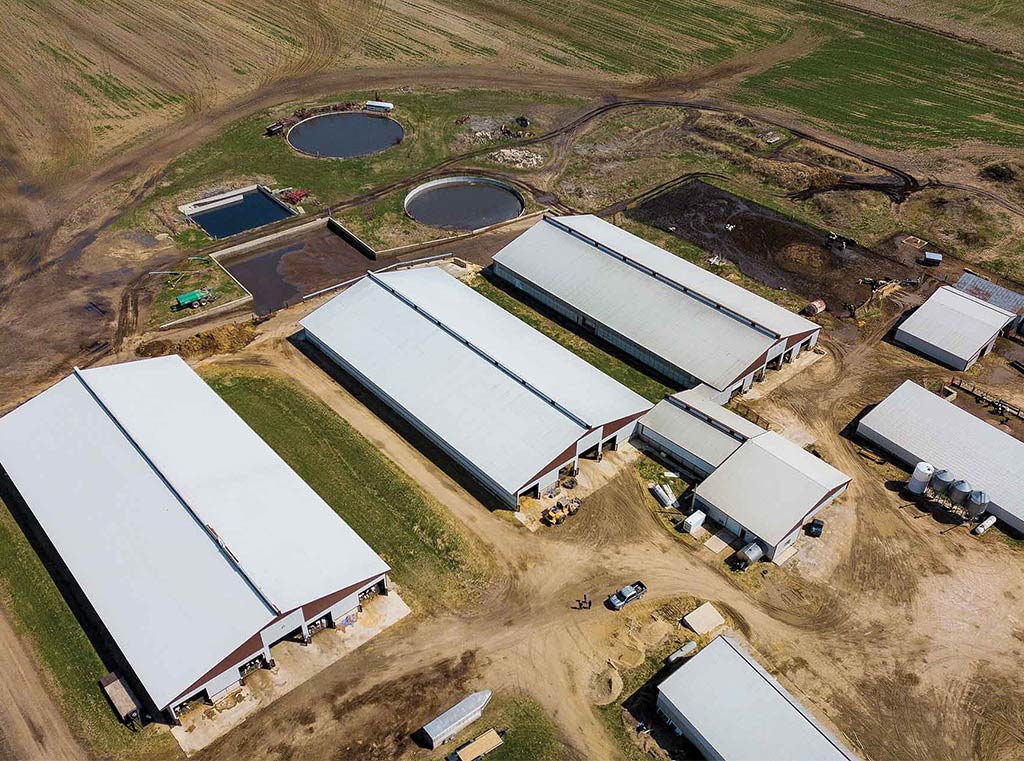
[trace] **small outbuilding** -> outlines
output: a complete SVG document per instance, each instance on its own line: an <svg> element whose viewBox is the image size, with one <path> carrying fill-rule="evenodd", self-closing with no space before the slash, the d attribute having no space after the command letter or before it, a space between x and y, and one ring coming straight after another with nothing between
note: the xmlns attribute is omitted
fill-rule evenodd
<svg viewBox="0 0 1024 761"><path fill-rule="evenodd" d="M998 336L1017 316L1013 313L956 288L944 286L939 289L898 327L895 334L896 341L954 370L968 370L978 359L991 351Z"/></svg>
<svg viewBox="0 0 1024 761"><path fill-rule="evenodd" d="M776 680L770 675L736 642L728 637L720 636L683 664L658 686L657 710L678 733L686 737L706 759L717 761L749 761L753 759L796 761L856 761L857 757L829 732Z"/></svg>
<svg viewBox="0 0 1024 761"><path fill-rule="evenodd" d="M804 524L846 490L851 478L773 431L767 431L748 440L694 490L694 506L746 542L756 541L763 547L767 560L775 559L794 542Z"/></svg>

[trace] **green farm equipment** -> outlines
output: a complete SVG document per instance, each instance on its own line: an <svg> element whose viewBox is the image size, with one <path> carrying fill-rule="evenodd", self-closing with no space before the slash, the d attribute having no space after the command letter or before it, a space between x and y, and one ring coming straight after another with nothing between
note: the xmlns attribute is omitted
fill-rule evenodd
<svg viewBox="0 0 1024 761"><path fill-rule="evenodd" d="M206 288L191 291L177 296L174 303L171 307L171 311L177 311L188 308L196 309L209 303L216 299L216 294L212 289Z"/></svg>

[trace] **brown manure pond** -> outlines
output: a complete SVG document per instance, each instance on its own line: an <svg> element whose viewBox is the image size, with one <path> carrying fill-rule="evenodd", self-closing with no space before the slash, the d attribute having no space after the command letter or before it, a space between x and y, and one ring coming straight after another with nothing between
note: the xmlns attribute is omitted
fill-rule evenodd
<svg viewBox="0 0 1024 761"><path fill-rule="evenodd" d="M843 250L827 245L828 233L705 182L695 180L642 203L626 213L632 219L669 232L733 263L745 274L770 287L789 290L808 300L823 298L831 312L841 312L844 303L861 304L870 294L869 287L858 282L863 276L877 279L908 278L918 274L909 267L852 243Z"/></svg>

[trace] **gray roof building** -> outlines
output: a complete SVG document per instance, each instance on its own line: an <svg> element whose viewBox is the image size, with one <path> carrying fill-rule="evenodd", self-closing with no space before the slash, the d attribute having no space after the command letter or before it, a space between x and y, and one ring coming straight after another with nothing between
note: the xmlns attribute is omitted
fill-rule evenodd
<svg viewBox="0 0 1024 761"><path fill-rule="evenodd" d="M765 430L707 397L707 387L701 386L696 388L674 394L661 401L641 419L639 429L640 436L658 445L662 450L689 466L697 475L706 476L721 465L749 438L763 434Z"/></svg>
<svg viewBox="0 0 1024 761"><path fill-rule="evenodd" d="M690 387L702 382L720 392L735 390L770 361L799 345L809 349L821 329L818 325L593 215L545 217L494 256L494 273L622 349L643 360L659 372Z"/></svg>
<svg viewBox="0 0 1024 761"><path fill-rule="evenodd" d="M924 460L939 469L949 469L957 478L967 480L974 489L987 492L990 499L989 512L1018 531L1024 531L1024 443L913 382L908 380L860 420L857 427L858 434L910 467Z"/></svg>
<svg viewBox="0 0 1024 761"><path fill-rule="evenodd" d="M268 658L270 645L330 611L347 613L356 607L358 592L381 581L390 568L351 528L178 357L173 356L77 371L0 419L0 463L39 527L47 537L153 705L161 711L205 690L212 697L240 680L239 666L261 655Z"/></svg>
<svg viewBox="0 0 1024 761"><path fill-rule="evenodd" d="M713 401L713 390L700 386L668 397L653 408L638 424L638 436L657 450L682 465L701 481L693 491L694 505L738 537L763 544L768 559L774 559L792 544L802 526L814 515L843 492L851 481L850 477L776 433L766 430Z"/></svg>
<svg viewBox="0 0 1024 761"><path fill-rule="evenodd" d="M438 268L432 267L368 276L301 321L307 336L336 362L455 459L508 505L513 507L522 493L557 482L557 471L594 446L611 444L632 435L636 421L652 404Z"/></svg>
<svg viewBox="0 0 1024 761"><path fill-rule="evenodd" d="M1024 295L1001 286L971 272L965 272L960 278L955 286L958 290L1019 316L1024 314Z"/></svg>
<svg viewBox="0 0 1024 761"><path fill-rule="evenodd" d="M953 287L943 285L896 329L895 340L953 369L966 370L991 349L1000 332L1015 318L1015 314Z"/></svg>
<svg viewBox="0 0 1024 761"><path fill-rule="evenodd" d="M751 533L769 547L768 557L774 556L811 516L845 490L851 478L773 431L767 431L746 441L717 469L695 489L696 500L707 507L715 508L741 527L743 532Z"/></svg>
<svg viewBox="0 0 1024 761"><path fill-rule="evenodd" d="M836 739L740 646L729 637L719 636L682 665L658 686L657 709L676 729L695 745L705 758L720 761L853 761L857 757Z"/></svg>

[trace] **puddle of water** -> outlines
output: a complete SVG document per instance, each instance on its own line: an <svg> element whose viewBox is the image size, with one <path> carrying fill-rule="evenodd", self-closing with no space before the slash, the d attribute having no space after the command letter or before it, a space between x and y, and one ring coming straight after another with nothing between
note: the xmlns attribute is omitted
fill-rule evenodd
<svg viewBox="0 0 1024 761"><path fill-rule="evenodd" d="M518 217L524 211L524 204L520 195L510 187L490 181L467 180L429 184L411 191L405 203L406 212L417 221L435 227L459 230L473 230Z"/></svg>
<svg viewBox="0 0 1024 761"><path fill-rule="evenodd" d="M205 211L191 214L191 219L212 237L219 239L285 219L293 215L293 212L261 190L254 190L241 196L239 201Z"/></svg>
<svg viewBox="0 0 1024 761"><path fill-rule="evenodd" d="M313 156L327 158L348 158L368 155L382 151L401 142L404 136L404 129L398 122L383 116L353 112L320 114L296 124L289 132L287 138L290 144L299 151Z"/></svg>

